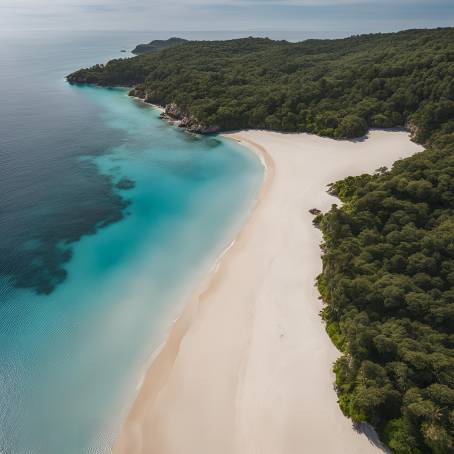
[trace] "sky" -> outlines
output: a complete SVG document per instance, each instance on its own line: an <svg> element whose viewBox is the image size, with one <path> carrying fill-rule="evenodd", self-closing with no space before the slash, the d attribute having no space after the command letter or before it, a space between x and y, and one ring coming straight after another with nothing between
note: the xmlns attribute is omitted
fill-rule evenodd
<svg viewBox="0 0 454 454"><path fill-rule="evenodd" d="M127 30L180 31L251 30L270 30L345 31L353 33L362 33L384 31L393 31L410 28L428 28L440 26L454 26L454 0L0 0L0 29L20 30L24 29Z"/></svg>

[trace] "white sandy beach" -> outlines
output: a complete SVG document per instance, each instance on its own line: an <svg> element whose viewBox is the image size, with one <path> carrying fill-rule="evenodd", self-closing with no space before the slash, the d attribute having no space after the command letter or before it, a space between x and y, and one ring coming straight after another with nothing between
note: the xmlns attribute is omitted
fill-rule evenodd
<svg viewBox="0 0 454 454"><path fill-rule="evenodd" d="M322 306L313 282L321 270L320 248L321 232L312 226L313 216L307 211L314 207L326 211L337 200L326 193L326 185L344 177L372 171L423 149L411 142L405 132L372 131L366 141L340 141L304 134L284 134L260 131L247 131L227 135L258 153L266 163L267 171L259 202L234 244L223 258L207 289L193 299L173 327L166 343L149 370L114 448L114 453L129 454L342 454L363 454L381 452L366 436L353 430L351 422L341 414L333 386L332 364L339 354L328 338L318 314Z"/></svg>

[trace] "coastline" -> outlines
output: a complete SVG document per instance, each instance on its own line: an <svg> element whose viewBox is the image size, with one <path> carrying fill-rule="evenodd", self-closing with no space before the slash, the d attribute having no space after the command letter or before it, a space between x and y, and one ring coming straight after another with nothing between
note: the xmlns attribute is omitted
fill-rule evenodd
<svg viewBox="0 0 454 454"><path fill-rule="evenodd" d="M269 189L274 175L274 164L263 147L250 143L248 149L258 156L264 169L264 178L255 203L250 212L244 225L216 260L209 272L182 311L171 326L167 337L158 349L150 357L150 362L147 370L139 386L139 392L131 408L123 425L120 435L116 440L113 449L114 453L144 452L140 440L140 428L136 426L136 422L146 410L147 403L157 397L160 390L168 377L179 350L179 346L195 316L200 309L200 304L206 303L206 298L211 290L216 287L217 280L230 255L242 240L248 225ZM166 111L163 107L148 103L142 99L134 97L149 106L155 107L161 111ZM241 140L222 134L223 137L227 137L241 144Z"/></svg>
<svg viewBox="0 0 454 454"><path fill-rule="evenodd" d="M114 453L160 452L159 454L188 452L225 454L254 452L291 454L305 450L309 452L365 453L382 451L363 435L355 431L339 409L333 387L332 364L339 354L328 337L318 313L321 308L314 282L321 269L319 246L322 234L313 227L308 209L316 207L325 211L337 200L326 193L326 184L349 175L372 171L383 165L391 165L397 158L409 156L423 148L409 141L407 133L372 131L365 141L342 142L305 134L284 134L261 131L245 131L222 135L242 144L259 156L265 168L264 180L256 204L243 228L217 261L201 290L190 301L172 327L166 342L153 361L114 447ZM324 428L329 427L329 437Z"/></svg>
<svg viewBox="0 0 454 454"><path fill-rule="evenodd" d="M148 102L144 99L137 96L130 95L129 93L126 93L126 96L135 100L141 103L141 104L145 104L145 105L156 109L162 113L166 112L165 111L165 109L163 106L156 104L150 103Z"/></svg>

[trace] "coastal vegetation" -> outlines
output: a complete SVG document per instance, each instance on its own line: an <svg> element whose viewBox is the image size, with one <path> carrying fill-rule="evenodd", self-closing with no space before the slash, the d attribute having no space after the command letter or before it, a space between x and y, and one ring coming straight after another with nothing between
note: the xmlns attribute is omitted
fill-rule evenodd
<svg viewBox="0 0 454 454"><path fill-rule="evenodd" d="M326 215L314 211L316 223L323 232L323 271L316 281L325 304L322 314L329 335L343 355L335 362L336 386L342 411L356 422L367 421L375 427L393 452L402 454L454 452L454 82L454 28L428 30L410 30L398 33L366 35L337 40L310 40L300 43L250 38L226 41L184 43L172 48L79 71L67 77L70 82L134 87L132 93L150 102L167 106L167 115L182 119L184 126L201 132L250 128L312 133L341 139L362 137L370 127L407 127L414 140L427 146L424 152L396 163L392 169L380 168L375 174L349 178L332 184L329 190L342 200L342 208L334 205Z"/></svg>
<svg viewBox="0 0 454 454"><path fill-rule="evenodd" d="M436 138L426 151L396 163L392 170L380 169L376 174L351 177L333 184L330 190L344 202L341 208L334 205L329 212L316 218L323 232L323 272L318 278L318 287L326 305L322 312L330 337L343 354L335 364L336 386L342 411L355 421L367 421L376 427L394 453L453 453L454 416L454 128L452 121L450 131Z"/></svg>
<svg viewBox="0 0 454 454"><path fill-rule="evenodd" d="M80 70L67 77L70 82L91 83L108 86L117 85L135 87L133 94L155 104L176 106L181 117L186 117L185 126L200 125L199 132L214 126L219 130L253 128L312 133L337 138L352 138L364 135L369 127L408 127L414 130L416 141L423 142L428 139L434 129L454 116L453 92L454 28L428 30L410 30L397 33L364 35L335 40L309 40L299 43L257 38L250 38L222 41L191 41L170 48L128 59L119 59L87 69Z"/></svg>

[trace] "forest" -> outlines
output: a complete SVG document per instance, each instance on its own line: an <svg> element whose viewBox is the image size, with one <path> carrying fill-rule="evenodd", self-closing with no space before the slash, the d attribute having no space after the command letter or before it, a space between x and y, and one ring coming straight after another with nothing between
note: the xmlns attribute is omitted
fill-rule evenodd
<svg viewBox="0 0 454 454"><path fill-rule="evenodd" d="M343 354L335 364L336 386L342 411L354 421L369 421L394 453L454 453L454 228L454 121L448 131L436 138L426 151L396 163L391 170L380 169L373 175L350 177L331 186L329 190L343 201L343 207L333 206L329 212L314 219L323 231L323 272L318 278L318 287L325 305L322 314L330 337Z"/></svg>
<svg viewBox="0 0 454 454"><path fill-rule="evenodd" d="M189 116L206 125L216 125L221 130L253 128L312 133L337 138L351 138L363 135L369 127L408 127L416 131L416 140L423 142L428 139L434 127L453 117L454 69L454 28L428 30L411 30L397 33L364 35L335 40L309 40L299 43L292 43L259 38L250 38L222 41L195 41L183 43L177 46L127 59L120 59L78 71L68 76L70 82L94 83L109 86L135 86L147 101L161 105L174 104Z"/></svg>
<svg viewBox="0 0 454 454"><path fill-rule="evenodd" d="M355 422L370 422L394 454L454 453L454 27L429 30L410 30L397 33L364 35L336 40L310 40L299 43L253 38L226 41L188 42L157 52L81 70L67 77L70 82L134 87L149 102L163 105L174 104L187 115L206 125L216 125L221 130L255 128L294 132L306 132L341 139L361 137L371 128L404 127L411 132L413 140L426 146L425 151L395 164L392 169L380 168L372 175L349 177L330 186L329 191L342 201L342 206L334 205L328 213L318 215L313 221L323 231L323 271L316 281L324 304L322 315L329 336L343 354L334 365L339 403L343 412Z"/></svg>

